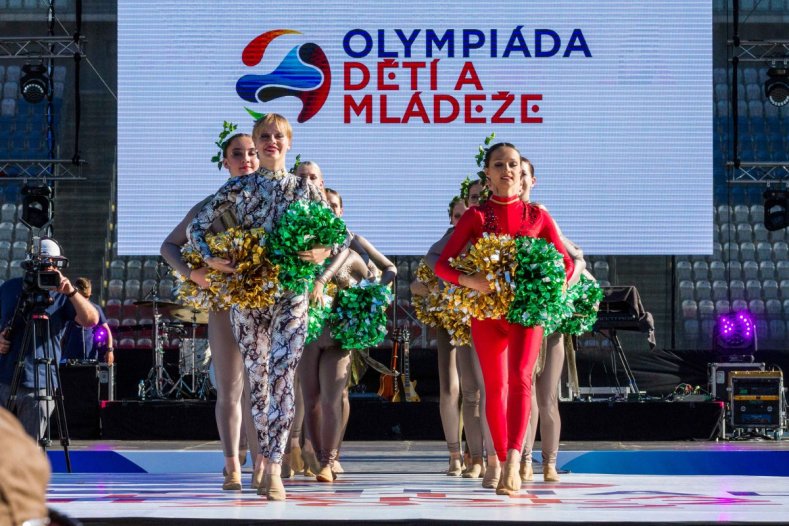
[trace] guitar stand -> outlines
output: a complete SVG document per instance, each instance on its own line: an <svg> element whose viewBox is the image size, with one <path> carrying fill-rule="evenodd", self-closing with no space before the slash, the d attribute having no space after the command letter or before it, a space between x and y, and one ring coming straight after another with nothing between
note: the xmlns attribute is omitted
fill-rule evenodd
<svg viewBox="0 0 789 526"><path fill-rule="evenodd" d="M605 330L596 331L596 332L611 342L614 349L615 356L618 358L627 378L628 384L633 394L640 398L640 391L639 391L635 376L633 373L618 337L616 329L607 329Z"/></svg>

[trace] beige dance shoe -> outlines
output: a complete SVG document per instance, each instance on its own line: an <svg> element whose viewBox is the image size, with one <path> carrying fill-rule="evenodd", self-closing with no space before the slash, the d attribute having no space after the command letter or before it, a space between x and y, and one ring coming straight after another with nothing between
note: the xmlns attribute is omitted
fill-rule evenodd
<svg viewBox="0 0 789 526"><path fill-rule="evenodd" d="M504 465L500 482L496 490L496 493L502 495L510 495L515 494L520 490L522 482L519 471L520 463L520 455L511 450Z"/></svg>
<svg viewBox="0 0 789 526"><path fill-rule="evenodd" d="M547 463L543 465L543 480L546 482L560 482L560 478L556 469L555 463Z"/></svg>
<svg viewBox="0 0 789 526"><path fill-rule="evenodd" d="M482 488L495 489L498 487L501 477L501 463L495 466L488 465L485 471L482 482Z"/></svg>
<svg viewBox="0 0 789 526"><path fill-rule="evenodd" d="M333 472L330 465L323 465L319 471L316 475L316 481L321 482L329 483L333 482L336 477Z"/></svg>
<svg viewBox="0 0 789 526"><path fill-rule="evenodd" d="M242 490L241 477L241 472L231 472L225 474L223 483L222 488L225 491L238 491Z"/></svg>
<svg viewBox="0 0 789 526"><path fill-rule="evenodd" d="M520 465L520 470L519 474L522 482L530 482L534 480L533 463L530 461L523 460Z"/></svg>
<svg viewBox="0 0 789 526"><path fill-rule="evenodd" d="M253 472L252 476L251 487L258 490L263 486L264 473L265 473L264 469L260 469Z"/></svg>
<svg viewBox="0 0 789 526"><path fill-rule="evenodd" d="M305 463L302 455L302 451L301 447L297 446L292 446L290 453L290 466L292 470L296 473L302 473L305 467Z"/></svg>
<svg viewBox="0 0 789 526"><path fill-rule="evenodd" d="M463 473L462 478L480 478L484 476L486 472L483 459L480 457L470 459L470 467Z"/></svg>
<svg viewBox="0 0 789 526"><path fill-rule="evenodd" d="M258 495L265 495L268 501L284 501L286 498L286 492L280 475L266 474L263 479L263 485L257 489Z"/></svg>
<svg viewBox="0 0 789 526"><path fill-rule="evenodd" d="M463 470L462 457L450 457L449 468L446 474L447 476L456 477L461 477Z"/></svg>

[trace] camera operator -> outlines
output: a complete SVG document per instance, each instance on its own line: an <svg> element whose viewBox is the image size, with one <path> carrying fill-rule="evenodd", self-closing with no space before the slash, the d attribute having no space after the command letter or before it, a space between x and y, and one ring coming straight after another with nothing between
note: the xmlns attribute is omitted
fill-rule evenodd
<svg viewBox="0 0 789 526"><path fill-rule="evenodd" d="M51 238L42 238L23 265L26 270L25 277L8 280L0 286L0 326L4 328L0 338L0 402L5 406L11 394L12 383L20 352L24 353L24 366L21 372L21 380L17 393L15 412L27 433L35 438L43 437L54 406L53 402L40 403L37 397L45 395L46 376L52 371L47 367L36 367L35 358L42 358L46 344L54 355L50 357L56 365L60 359L60 342L67 322L75 321L83 327L92 327L99 321L98 313L88 300L78 292L68 279L61 274L59 268L65 268L68 260L62 256L60 246ZM29 312L37 309L48 316L49 333L47 342L36 336L36 349L22 349L25 330L34 330ZM39 393L35 389L35 374L38 378ZM57 380L53 373L53 389Z"/></svg>
<svg viewBox="0 0 789 526"><path fill-rule="evenodd" d="M97 361L102 363L113 364L114 360L113 337L104 312L99 305L89 300L92 293L92 281L85 277L79 277L74 281L74 285L81 295L90 301L91 305L97 310L99 318L98 324L91 328L82 327L76 321L68 323L63 340L62 363L70 360L81 361Z"/></svg>

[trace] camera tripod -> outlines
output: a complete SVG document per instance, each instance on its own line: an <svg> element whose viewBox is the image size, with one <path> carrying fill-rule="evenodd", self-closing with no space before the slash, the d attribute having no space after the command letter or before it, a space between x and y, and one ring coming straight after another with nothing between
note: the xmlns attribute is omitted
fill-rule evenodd
<svg viewBox="0 0 789 526"><path fill-rule="evenodd" d="M60 442L63 447L67 472L72 472L69 450L70 442L63 399L59 367L52 344L49 318L45 310L38 305L36 298L30 312L25 317L25 326L22 343L13 376L6 409L13 412L17 402L19 388L21 384L27 353L33 353L33 368L35 397L40 410L43 403L47 420L51 422L50 404L54 402L54 411ZM51 444L51 425L42 432L39 423L36 432L39 445L45 451ZM43 392L40 384L39 371L44 368L45 374ZM41 352L37 352L40 344Z"/></svg>

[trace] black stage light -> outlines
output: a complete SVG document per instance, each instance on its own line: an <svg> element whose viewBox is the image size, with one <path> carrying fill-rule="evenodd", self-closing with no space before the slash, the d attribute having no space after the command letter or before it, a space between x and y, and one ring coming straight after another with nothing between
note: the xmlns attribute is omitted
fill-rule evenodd
<svg viewBox="0 0 789 526"><path fill-rule="evenodd" d="M53 213L52 206L52 188L44 183L32 185L26 185L21 189L22 197L22 214L21 221L29 227L40 229L51 222Z"/></svg>
<svg viewBox="0 0 789 526"><path fill-rule="evenodd" d="M40 102L46 98L49 92L49 80L46 67L42 65L28 64L23 66L22 71L22 76L20 80L20 89L23 99L29 103L34 104Z"/></svg>
<svg viewBox="0 0 789 526"><path fill-rule="evenodd" d="M764 224L766 229L770 231L775 231L789 226L789 191L785 190L766 190L763 195L764 199Z"/></svg>
<svg viewBox="0 0 789 526"><path fill-rule="evenodd" d="M789 76L786 68L779 68L771 67L768 71L768 79L765 83L764 88L766 97L768 98L769 102L776 106L785 106L789 101Z"/></svg>

